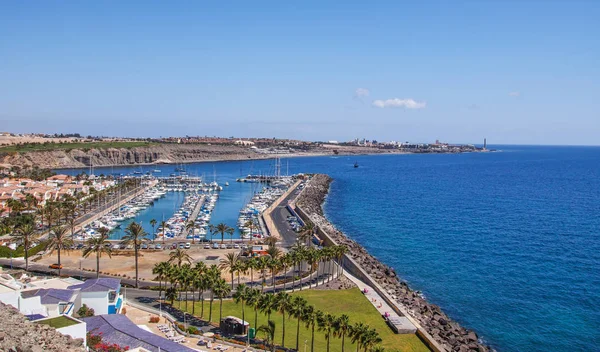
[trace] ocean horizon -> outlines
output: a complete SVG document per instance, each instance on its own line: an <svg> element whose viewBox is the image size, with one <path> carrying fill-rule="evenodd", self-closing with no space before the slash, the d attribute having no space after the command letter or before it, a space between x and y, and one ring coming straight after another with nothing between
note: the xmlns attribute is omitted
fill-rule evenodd
<svg viewBox="0 0 600 352"><path fill-rule="evenodd" d="M499 351L595 351L600 344L600 237L600 149L596 146L559 146L489 145L494 153L329 156L282 159L282 173L326 173L334 179L324 207L327 216L335 226L362 245L378 259L395 269L400 278L464 326L475 330L484 341ZM212 182L215 172L219 183L229 182L231 186L225 188L213 214L213 221L235 226L238 212L254 191L250 185L236 183L235 178L251 173L273 173L274 160L186 163L187 173L204 176ZM140 166L96 168L96 174L127 173L160 169L163 176L171 173L176 165ZM57 172L73 174L88 170L72 169Z"/></svg>

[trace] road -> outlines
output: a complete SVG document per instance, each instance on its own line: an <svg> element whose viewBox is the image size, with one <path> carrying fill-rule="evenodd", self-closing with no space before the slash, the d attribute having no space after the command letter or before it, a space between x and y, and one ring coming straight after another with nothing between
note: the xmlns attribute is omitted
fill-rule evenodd
<svg viewBox="0 0 600 352"><path fill-rule="evenodd" d="M277 228L277 230L281 236L281 240L280 242L281 246L285 248L289 248L293 246L296 242L297 237L297 233L293 230L291 226L287 220L287 217L292 215L286 206L299 194L300 190L296 189L283 199L280 203L271 213L271 217L274 224Z"/></svg>

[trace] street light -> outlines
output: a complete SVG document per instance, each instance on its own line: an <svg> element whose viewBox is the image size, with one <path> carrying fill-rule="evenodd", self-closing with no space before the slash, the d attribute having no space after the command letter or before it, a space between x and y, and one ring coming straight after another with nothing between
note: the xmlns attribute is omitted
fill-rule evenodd
<svg viewBox="0 0 600 352"><path fill-rule="evenodd" d="M159 296L159 316L162 317L162 293L160 293Z"/></svg>
<svg viewBox="0 0 600 352"><path fill-rule="evenodd" d="M187 312L184 312L184 323L186 333L188 329L187 327L187 323L186 318Z"/></svg>

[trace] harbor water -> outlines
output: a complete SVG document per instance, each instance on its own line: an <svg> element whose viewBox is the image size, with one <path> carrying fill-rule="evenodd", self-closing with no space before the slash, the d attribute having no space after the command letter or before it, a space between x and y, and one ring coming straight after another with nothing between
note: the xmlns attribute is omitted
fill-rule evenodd
<svg viewBox="0 0 600 352"><path fill-rule="evenodd" d="M600 147L547 147L495 146L503 152L467 154L348 156L295 158L282 161L282 169L290 172L320 172L330 174L334 179L325 207L326 214L340 229L367 248L375 256L395 269L399 276L466 327L475 329L484 340L500 351L599 351L600 341L600 175ZM219 183L228 182L214 210L211 223L224 222L235 228L239 211L252 195L255 185L235 183L235 179L246 174L273 173L273 160L189 164L185 166L189 174L206 175L211 182L215 172ZM159 168L164 175L173 172L174 165L97 169L95 173L128 173L141 169L145 172ZM172 211L174 201L163 198L147 212L159 217L155 210L163 206ZM76 174L82 170L68 170Z"/></svg>

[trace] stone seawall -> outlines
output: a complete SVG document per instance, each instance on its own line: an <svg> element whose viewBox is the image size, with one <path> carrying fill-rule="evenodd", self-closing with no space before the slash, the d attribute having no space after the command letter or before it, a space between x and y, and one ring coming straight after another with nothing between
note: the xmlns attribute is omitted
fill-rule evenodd
<svg viewBox="0 0 600 352"><path fill-rule="evenodd" d="M345 265L354 275L367 282L373 284L383 297L398 308L402 314L410 318L417 327L419 335L429 346L433 350L466 352L470 351L487 352L490 348L478 342L478 338L475 332L467 330L451 319L438 306L428 302L397 277L394 269L380 262L370 254L360 245L335 228L324 216L322 205L328 192L332 179L326 175L315 175L305 187L302 193L296 201L299 212L302 216L307 217L318 227L319 234L335 243L346 245L349 250L347 257L349 259Z"/></svg>

